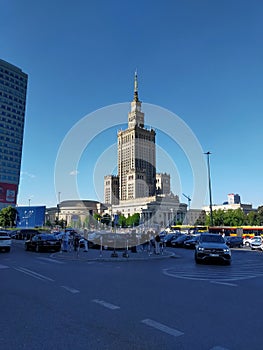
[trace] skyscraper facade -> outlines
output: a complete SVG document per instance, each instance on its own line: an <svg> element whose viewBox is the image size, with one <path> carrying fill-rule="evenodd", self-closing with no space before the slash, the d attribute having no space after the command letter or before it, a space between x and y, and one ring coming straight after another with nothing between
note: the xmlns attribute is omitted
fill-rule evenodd
<svg viewBox="0 0 263 350"><path fill-rule="evenodd" d="M111 204L115 205L119 203L119 177L114 175L107 175L105 176L104 177L104 203L107 204Z"/></svg>
<svg viewBox="0 0 263 350"><path fill-rule="evenodd" d="M122 201L146 197L154 196L156 192L156 152L155 137L156 133L153 129L149 130L144 127L144 114L141 110L141 103L138 97L138 85L137 74L136 72L134 83L134 97L131 103L131 110L128 114L128 127L126 130L118 132L118 165L119 187L119 192L120 200Z"/></svg>
<svg viewBox="0 0 263 350"><path fill-rule="evenodd" d="M17 202L17 196L20 177L21 162L23 141L25 116L27 86L28 76L19 68L5 61L0 59L0 209L10 205L15 206Z"/></svg>

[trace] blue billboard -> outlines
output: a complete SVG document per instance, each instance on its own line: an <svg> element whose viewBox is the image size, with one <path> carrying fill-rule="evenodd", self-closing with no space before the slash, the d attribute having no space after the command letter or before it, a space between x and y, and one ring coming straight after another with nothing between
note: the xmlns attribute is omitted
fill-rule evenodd
<svg viewBox="0 0 263 350"><path fill-rule="evenodd" d="M31 228L40 227L44 226L45 221L45 217L46 207L44 206L19 206L21 207L16 207L17 212L16 225L17 228Z"/></svg>

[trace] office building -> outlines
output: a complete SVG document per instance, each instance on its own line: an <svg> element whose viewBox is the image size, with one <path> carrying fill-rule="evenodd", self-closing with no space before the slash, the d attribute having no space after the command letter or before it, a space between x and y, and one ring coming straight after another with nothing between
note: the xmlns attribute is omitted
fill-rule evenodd
<svg viewBox="0 0 263 350"><path fill-rule="evenodd" d="M229 195L228 193L228 204L239 204L241 203L241 199L239 194L230 193Z"/></svg>
<svg viewBox="0 0 263 350"><path fill-rule="evenodd" d="M119 177L114 175L106 175L108 176L104 176L104 203L107 204L111 204L115 205L119 203Z"/></svg>
<svg viewBox="0 0 263 350"><path fill-rule="evenodd" d="M144 114L141 110L141 103L138 97L138 87L137 74L135 74L134 89L134 97L131 103L131 110L128 114L128 127L126 130L118 132L118 165L119 187L119 195L121 201L153 196L156 194L156 154L155 137L156 133L153 129L149 130L144 127Z"/></svg>
<svg viewBox="0 0 263 350"><path fill-rule="evenodd" d="M146 227L165 226L178 221L183 222L187 209L187 205L179 202L179 198L171 192L170 183L170 175L165 173L156 173L156 145L155 140L156 134L155 130L145 128L144 115L141 109L142 105L138 95L138 83L137 74L135 74L134 85L134 93L130 112L128 112L128 128L118 132L118 176L108 175L104 177L104 201L108 208L109 215L123 215L127 217L139 212L141 224Z"/></svg>
<svg viewBox="0 0 263 350"><path fill-rule="evenodd" d="M21 161L23 141L25 116L26 100L27 84L28 76L19 68L5 61L0 59L0 209L1 209L10 205L15 206L17 202L17 196L20 178Z"/></svg>
<svg viewBox="0 0 263 350"><path fill-rule="evenodd" d="M156 176L156 194L161 195L167 195L171 193L170 184L170 174L164 173L157 173Z"/></svg>

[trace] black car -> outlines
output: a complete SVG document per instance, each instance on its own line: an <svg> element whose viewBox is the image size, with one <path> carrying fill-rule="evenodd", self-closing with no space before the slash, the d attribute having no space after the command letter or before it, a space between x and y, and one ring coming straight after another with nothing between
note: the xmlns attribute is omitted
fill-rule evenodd
<svg viewBox="0 0 263 350"><path fill-rule="evenodd" d="M185 240L183 244L183 247L186 248L190 249L194 249L199 240L200 235L196 235L194 236L190 239Z"/></svg>
<svg viewBox="0 0 263 350"><path fill-rule="evenodd" d="M179 233L172 233L165 235L167 236L161 237L161 243L165 245L166 246L172 246L171 242L179 237L183 235L184 234L177 232Z"/></svg>
<svg viewBox="0 0 263 350"><path fill-rule="evenodd" d="M207 234L201 234L198 243L195 248L195 255L194 255L196 263L207 261L220 261L224 262L229 265L231 264L231 252L230 248L226 244L225 239L219 234L205 233Z"/></svg>
<svg viewBox="0 0 263 350"><path fill-rule="evenodd" d="M193 236L186 234L182 234L182 235L176 238L171 241L171 246L174 247L184 247L184 242L193 238Z"/></svg>
<svg viewBox="0 0 263 350"><path fill-rule="evenodd" d="M243 238L238 236L226 236L225 239L226 243L230 248L239 247L239 248L243 246Z"/></svg>
<svg viewBox="0 0 263 350"><path fill-rule="evenodd" d="M60 242L54 235L50 234L38 234L25 241L25 248L27 251L30 250L38 252L43 251L60 251L61 247L61 243Z"/></svg>

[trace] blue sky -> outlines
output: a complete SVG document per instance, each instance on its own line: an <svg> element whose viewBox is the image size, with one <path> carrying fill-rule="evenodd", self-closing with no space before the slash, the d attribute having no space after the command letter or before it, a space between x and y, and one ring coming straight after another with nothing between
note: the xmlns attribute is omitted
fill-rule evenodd
<svg viewBox="0 0 263 350"><path fill-rule="evenodd" d="M65 137L79 121L91 113L107 106L131 101L133 96L133 76L136 68L139 76L139 97L143 103L153 104L169 110L181 118L197 138L204 152L210 151L213 202L219 204L227 200L227 193L239 193L243 203L251 203L256 207L263 204L262 165L263 95L263 28L262 24L263 6L262 1L234 0L165 0L161 2L108 0L86 1L65 1L1 0L0 58L16 65L29 75L22 169L18 201L18 205L27 205L30 199L31 205L57 205L58 189L54 185L54 171L58 152ZM81 198L103 200L103 176L116 170L116 159L110 157L110 163L95 176L98 185L94 185L94 170L104 151L115 143L118 128L114 127L95 135L83 153L77 168L64 176L73 176L77 178ZM188 203L181 193L192 196L194 183L191 167L182 149L161 130L157 131L157 145L169 155L171 162L163 162L163 154L157 157L157 171L170 172L173 191L179 194L181 201ZM145 114L145 123L151 127L151 115ZM127 124L127 111L123 115L123 129ZM61 190L60 199L67 200L67 193ZM173 163L177 173L172 166L167 163ZM208 196L203 204L208 204Z"/></svg>

